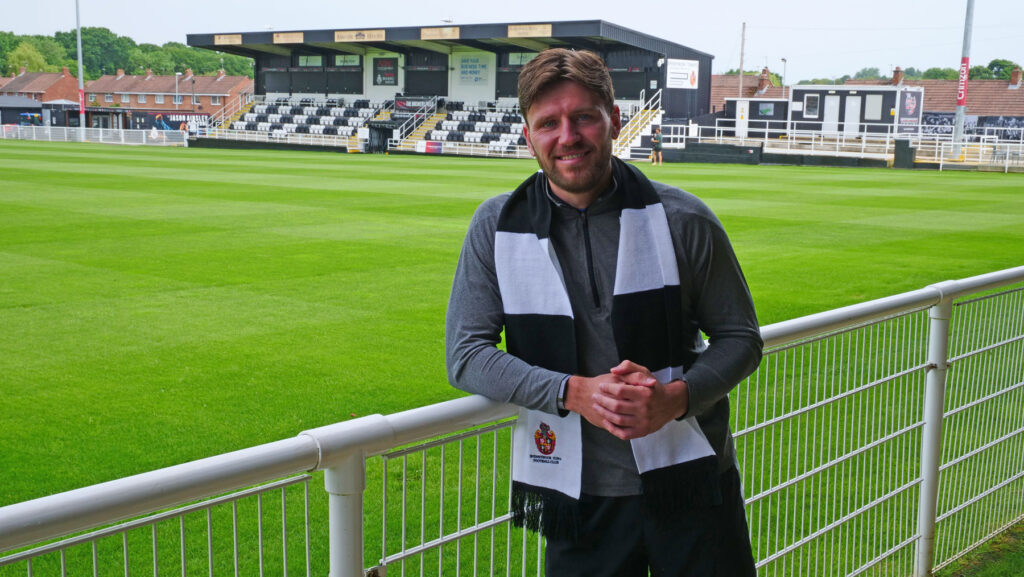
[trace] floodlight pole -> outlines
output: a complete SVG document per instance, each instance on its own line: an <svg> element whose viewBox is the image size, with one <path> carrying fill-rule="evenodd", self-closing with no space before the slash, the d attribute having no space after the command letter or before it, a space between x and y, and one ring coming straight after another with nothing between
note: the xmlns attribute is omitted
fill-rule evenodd
<svg viewBox="0 0 1024 577"><path fill-rule="evenodd" d="M83 65L80 19L79 12L79 1L75 0L76 12L77 48L78 83L79 95L79 102L80 136L84 141L85 117L85 97L84 88Z"/></svg>
<svg viewBox="0 0 1024 577"><path fill-rule="evenodd" d="M967 0L967 4L963 42L962 56L959 75L957 94L957 105L955 115L953 140L958 158L961 154L966 108L967 87L969 75L969 61L973 16L974 0Z"/></svg>

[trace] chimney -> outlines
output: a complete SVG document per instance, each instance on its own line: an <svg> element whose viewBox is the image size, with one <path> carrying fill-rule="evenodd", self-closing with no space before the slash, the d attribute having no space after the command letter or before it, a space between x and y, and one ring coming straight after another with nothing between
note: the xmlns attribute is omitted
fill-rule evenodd
<svg viewBox="0 0 1024 577"><path fill-rule="evenodd" d="M65 76L71 76L71 74L68 67L67 66L63 66L62 69L62 75Z"/></svg>
<svg viewBox="0 0 1024 577"><path fill-rule="evenodd" d="M22 67L19 67L19 71L18 76L24 75L26 73L26 69L23 65Z"/></svg>
<svg viewBox="0 0 1024 577"><path fill-rule="evenodd" d="M124 70L119 68L118 70L117 68L117 79L123 78L125 74Z"/></svg>
<svg viewBox="0 0 1024 577"><path fill-rule="evenodd" d="M904 74L903 70L897 66L893 72L892 85L899 86L903 84Z"/></svg>
<svg viewBox="0 0 1024 577"><path fill-rule="evenodd" d="M146 68L145 72L146 74L146 78L147 80L151 78L152 78L153 74L151 69L150 68Z"/></svg>
<svg viewBox="0 0 1024 577"><path fill-rule="evenodd" d="M1011 72L1010 83L1009 88L1013 89L1017 89L1021 88L1022 84L1022 72L1021 68L1017 67Z"/></svg>
<svg viewBox="0 0 1024 577"><path fill-rule="evenodd" d="M218 72L216 79L218 81L225 77L225 70L221 68Z"/></svg>
<svg viewBox="0 0 1024 577"><path fill-rule="evenodd" d="M756 95L763 95L772 84L769 71L767 67L762 69L762 70L758 80L758 84L756 92Z"/></svg>
<svg viewBox="0 0 1024 577"><path fill-rule="evenodd" d="M193 76L193 72L191 68L187 68L184 73L183 78L183 80L187 80Z"/></svg>

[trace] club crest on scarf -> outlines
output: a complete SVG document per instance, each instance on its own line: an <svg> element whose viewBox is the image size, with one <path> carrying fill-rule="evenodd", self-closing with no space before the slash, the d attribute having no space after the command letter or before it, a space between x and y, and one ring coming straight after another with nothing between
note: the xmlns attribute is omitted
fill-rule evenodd
<svg viewBox="0 0 1024 577"><path fill-rule="evenodd" d="M551 455L554 451L556 443L556 436L555 432L551 430L550 426L542 422L534 434L534 441L539 452L544 455Z"/></svg>

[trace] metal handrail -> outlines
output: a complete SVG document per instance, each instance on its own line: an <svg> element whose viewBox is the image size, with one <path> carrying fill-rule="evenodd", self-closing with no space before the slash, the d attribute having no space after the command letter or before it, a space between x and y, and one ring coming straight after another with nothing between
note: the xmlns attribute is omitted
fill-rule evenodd
<svg viewBox="0 0 1024 577"><path fill-rule="evenodd" d="M45 497L0 508L0 552L158 510L293 474L334 468L353 458L363 459L380 454L393 447L510 417L517 411L514 406L474 395L386 416L377 414L301 432L296 437ZM959 280L942 282L922 289L765 326L761 330L766 346L774 347L929 306L961 296L1024 281L1024 266L1013 268Z"/></svg>

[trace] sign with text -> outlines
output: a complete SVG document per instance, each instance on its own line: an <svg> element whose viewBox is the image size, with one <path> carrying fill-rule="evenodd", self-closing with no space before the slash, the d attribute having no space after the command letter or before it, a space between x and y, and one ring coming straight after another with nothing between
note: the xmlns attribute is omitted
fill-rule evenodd
<svg viewBox="0 0 1024 577"><path fill-rule="evenodd" d="M374 29L372 30L359 30L335 31L334 36L335 42L360 42L385 41L385 29Z"/></svg>
<svg viewBox="0 0 1024 577"><path fill-rule="evenodd" d="M304 42L304 32L284 32L282 33L274 33L273 38L273 44L298 44Z"/></svg>
<svg viewBox="0 0 1024 577"><path fill-rule="evenodd" d="M532 24L530 25L509 25L507 29L507 37L510 38L552 37L552 24Z"/></svg>
<svg viewBox="0 0 1024 577"><path fill-rule="evenodd" d="M964 56L962 60L959 72L958 86L957 91L957 106L966 106L967 87L969 76L969 57Z"/></svg>
<svg viewBox="0 0 1024 577"><path fill-rule="evenodd" d="M463 86L486 85L489 80L489 58L483 55L477 56L462 56L458 64L458 84Z"/></svg>
<svg viewBox="0 0 1024 577"><path fill-rule="evenodd" d="M242 45L242 34L218 34L214 36L214 45Z"/></svg>
<svg viewBox="0 0 1024 577"><path fill-rule="evenodd" d="M378 86L397 86L398 59L395 57L390 58L373 58L373 85Z"/></svg>
<svg viewBox="0 0 1024 577"><path fill-rule="evenodd" d="M901 134L908 133L916 133L921 122L922 115L923 95L922 91L914 91L905 89L900 92L899 103L897 114L897 132Z"/></svg>
<svg viewBox="0 0 1024 577"><path fill-rule="evenodd" d="M671 59L667 59L666 64L666 79L665 88L672 89L697 89L699 86L699 61L691 60Z"/></svg>
<svg viewBox="0 0 1024 577"><path fill-rule="evenodd" d="M420 40L456 40L460 38L460 27L440 27L438 28L421 28Z"/></svg>

